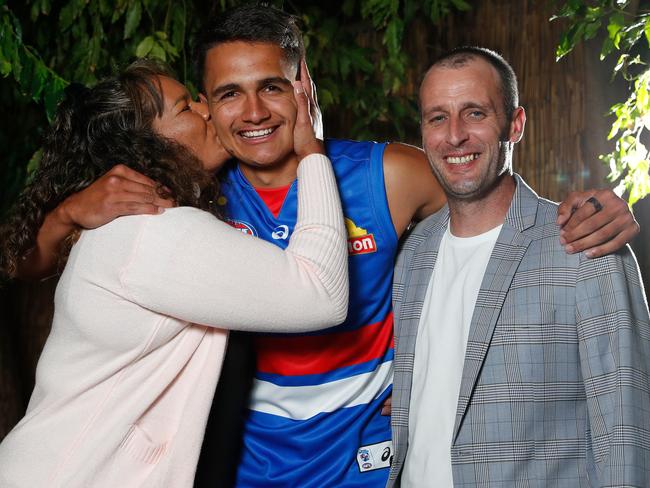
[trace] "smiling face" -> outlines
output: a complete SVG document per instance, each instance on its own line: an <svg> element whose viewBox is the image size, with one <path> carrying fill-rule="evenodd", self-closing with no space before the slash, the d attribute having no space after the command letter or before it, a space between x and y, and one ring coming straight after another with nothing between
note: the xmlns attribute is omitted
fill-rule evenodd
<svg viewBox="0 0 650 488"><path fill-rule="evenodd" d="M161 76L159 78L164 104L163 113L154 119L152 125L153 130L162 136L173 140L181 144L191 151L201 162L203 168L209 171L216 171L222 164L224 158L218 157L222 152L221 146L217 137L215 128L209 122L209 113L207 105L201 102L193 101L186 87L172 78Z"/></svg>
<svg viewBox="0 0 650 488"><path fill-rule="evenodd" d="M293 133L297 111L291 82L296 76L296 66L289 65L281 48L275 44L235 41L217 45L207 52L205 60L204 86L213 123L224 147L241 162L253 170L280 170L288 168L295 173L298 161L294 152Z"/></svg>
<svg viewBox="0 0 650 488"><path fill-rule="evenodd" d="M499 185L504 175L511 174L512 146L521 138L525 116L522 108L516 108L511 119L507 121L498 72L485 60L476 57L459 67L435 66L427 73L420 90L421 112L421 125L423 145L433 170L449 199L466 200L475 200L485 195L487 191Z"/></svg>

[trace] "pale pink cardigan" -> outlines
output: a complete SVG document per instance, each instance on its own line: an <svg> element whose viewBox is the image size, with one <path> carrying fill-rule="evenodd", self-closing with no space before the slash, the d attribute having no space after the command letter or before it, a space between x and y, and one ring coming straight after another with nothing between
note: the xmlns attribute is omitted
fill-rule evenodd
<svg viewBox="0 0 650 488"><path fill-rule="evenodd" d="M190 208L174 208L159 216L123 217L101 228L84 232L73 249L56 291L54 323L38 365L35 387L26 415L0 445L0 487L111 487L191 487L206 422L227 341L225 329L281 331L307 331L340 323L346 315L348 291L344 224L330 162L323 156L312 155L301 162L299 169L299 219L287 251L232 229L206 212Z"/></svg>

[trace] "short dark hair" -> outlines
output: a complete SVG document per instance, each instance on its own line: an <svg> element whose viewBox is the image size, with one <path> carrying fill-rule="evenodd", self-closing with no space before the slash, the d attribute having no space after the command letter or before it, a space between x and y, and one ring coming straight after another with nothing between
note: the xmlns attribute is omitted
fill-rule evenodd
<svg viewBox="0 0 650 488"><path fill-rule="evenodd" d="M445 53L436 59L429 69L437 67L454 68L459 68L464 66L470 61L478 57L483 59L496 69L500 79L501 83L500 89L502 94L506 116L508 120L512 117L514 111L519 105L519 95L517 82L517 78L514 71L510 65L501 55L494 51L486 48L474 46L461 46L453 49Z"/></svg>
<svg viewBox="0 0 650 488"><path fill-rule="evenodd" d="M208 51L219 44L238 41L254 43L270 43L278 46L283 50L286 60L298 67L299 60L304 57L305 51L301 30L298 26L298 18L274 7L262 4L247 4L229 10L210 19L198 35L195 48L195 56L196 70L198 82L202 85L205 68L205 59Z"/></svg>

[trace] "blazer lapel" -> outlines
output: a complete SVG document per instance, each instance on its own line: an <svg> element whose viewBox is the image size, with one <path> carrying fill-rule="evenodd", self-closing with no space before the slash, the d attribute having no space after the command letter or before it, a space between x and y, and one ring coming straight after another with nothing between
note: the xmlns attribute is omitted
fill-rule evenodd
<svg viewBox="0 0 650 488"><path fill-rule="evenodd" d="M449 218L449 212L446 206L437 214L417 238L406 242L404 246L405 251L408 246L412 246L413 251L409 268L410 274L403 283L403 288L408 288L408 294L401 299L402 290L398 283L393 292L402 303L399 313L401 324L400 328L416 335L423 304L426 293L437 258L443 234L440 230L446 228Z"/></svg>
<svg viewBox="0 0 650 488"><path fill-rule="evenodd" d="M479 292L471 322L458 401L454 431L452 439L456 440L472 394L490 344L494 329L504 301L515 273L531 241L523 232L534 224L536 216L538 196L523 182L519 176L515 174L516 190L510 207L486 269Z"/></svg>
<svg viewBox="0 0 650 488"><path fill-rule="evenodd" d="M395 270L393 292L395 327L394 383L391 421L393 429L393 442L395 449L394 461L391 466L390 480L395 480L398 476L405 458L408 441L408 425L415 347L422 306L437 257L440 242L449 218L448 208L446 207L424 221L406 238L399 253Z"/></svg>

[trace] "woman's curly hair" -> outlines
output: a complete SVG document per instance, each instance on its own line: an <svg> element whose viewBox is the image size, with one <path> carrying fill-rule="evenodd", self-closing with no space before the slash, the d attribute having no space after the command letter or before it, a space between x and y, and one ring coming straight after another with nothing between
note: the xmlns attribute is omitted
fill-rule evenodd
<svg viewBox="0 0 650 488"><path fill-rule="evenodd" d="M105 80L90 89L74 83L68 87L44 142L42 160L31 181L19 197L6 222L0 229L0 272L10 277L15 274L18 261L35 245L36 237L46 215L69 196L87 187L116 165L121 163L147 176L158 183L158 193L162 196L174 199L178 205L198 207L216 214L218 208L215 204L219 191L218 180L202 169L200 162L189 150L180 144L156 134L152 127L153 120L163 113L164 103L159 77L172 75L163 65L147 60L141 60L132 64L119 75Z"/></svg>

